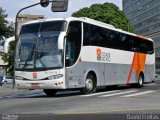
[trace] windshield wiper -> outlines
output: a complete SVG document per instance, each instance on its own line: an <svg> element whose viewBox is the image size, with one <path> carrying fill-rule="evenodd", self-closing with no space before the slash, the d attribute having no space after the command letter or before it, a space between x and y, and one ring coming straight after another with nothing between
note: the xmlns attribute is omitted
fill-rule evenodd
<svg viewBox="0 0 160 120"><path fill-rule="evenodd" d="M33 51L35 48L35 44L34 44L31 51L30 52L25 62L22 70L24 70L26 66L28 61L33 55Z"/></svg>

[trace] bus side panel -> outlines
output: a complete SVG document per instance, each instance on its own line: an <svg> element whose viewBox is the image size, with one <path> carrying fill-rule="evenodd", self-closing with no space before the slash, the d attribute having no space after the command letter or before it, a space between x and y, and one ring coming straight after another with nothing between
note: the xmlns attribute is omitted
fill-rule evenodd
<svg viewBox="0 0 160 120"><path fill-rule="evenodd" d="M151 54L153 55L147 55L146 63L145 68L145 82L150 82L154 80L155 76L155 54Z"/></svg>
<svg viewBox="0 0 160 120"><path fill-rule="evenodd" d="M127 74L125 84L137 83L138 77L136 73L136 70L132 68L132 65L127 65L127 69L126 76Z"/></svg>
<svg viewBox="0 0 160 120"><path fill-rule="evenodd" d="M129 77L129 73L131 68L131 65L127 65L123 64L119 65L118 64L104 63L86 62L83 62L76 64L74 67L66 68L66 87L69 88L81 88L85 86L85 80L87 75L89 71L94 71L96 75L97 79L97 86L115 85L126 84L128 79L129 79L129 83L137 83L138 77L135 70L134 69L132 70L130 78ZM145 77L145 82L149 82L153 80L154 76L154 65L145 65L145 69L144 73Z"/></svg>
<svg viewBox="0 0 160 120"><path fill-rule="evenodd" d="M131 67L131 65L121 64L114 64L108 63L106 64L105 65L105 85L115 85L122 84L126 84L129 74ZM131 74L129 82L131 83L135 83L138 81L136 81L137 79L136 72L133 70Z"/></svg>
<svg viewBox="0 0 160 120"><path fill-rule="evenodd" d="M101 86L105 85L105 64L103 63L102 62L99 66L99 73L98 78L100 78L100 84Z"/></svg>
<svg viewBox="0 0 160 120"><path fill-rule="evenodd" d="M80 88L85 87L85 81L87 76L90 71L91 71L95 72L97 80L97 86L103 86L105 82L104 75L104 64L100 63L90 62L83 62L79 63L72 67L68 68L66 68L66 84L67 88Z"/></svg>
<svg viewBox="0 0 160 120"><path fill-rule="evenodd" d="M97 82L97 86L103 86L104 84L104 80L105 82L104 77L104 65L102 63L90 62L84 62L84 72L85 70L84 81L86 79L87 75L90 71L92 71L96 74Z"/></svg>
<svg viewBox="0 0 160 120"><path fill-rule="evenodd" d="M155 69L154 65L145 65L145 82L150 82L154 80L154 75L155 77L154 70L155 72L154 68Z"/></svg>
<svg viewBox="0 0 160 120"><path fill-rule="evenodd" d="M117 79L116 84L125 84L126 82L126 80L128 76L128 69L126 68L128 68L132 65L120 64L116 64L118 65L114 64L117 66L116 69L116 73Z"/></svg>
<svg viewBox="0 0 160 120"><path fill-rule="evenodd" d="M105 85L112 85L117 84L117 80L116 69L116 67L117 69L116 64L107 63L109 64L105 64Z"/></svg>
<svg viewBox="0 0 160 120"><path fill-rule="evenodd" d="M77 63L77 64L71 67L67 67L66 70L66 77L65 75L66 79L66 87L69 88L80 88L84 86L84 76L83 67L83 63L81 62L82 63Z"/></svg>

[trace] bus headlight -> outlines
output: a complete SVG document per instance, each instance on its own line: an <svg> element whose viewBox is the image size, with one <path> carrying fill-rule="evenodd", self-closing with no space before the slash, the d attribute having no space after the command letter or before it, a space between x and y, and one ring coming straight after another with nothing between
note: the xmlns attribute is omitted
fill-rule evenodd
<svg viewBox="0 0 160 120"><path fill-rule="evenodd" d="M49 80L54 79L58 79L64 76L62 74L58 74L58 75L49 76L48 78Z"/></svg>

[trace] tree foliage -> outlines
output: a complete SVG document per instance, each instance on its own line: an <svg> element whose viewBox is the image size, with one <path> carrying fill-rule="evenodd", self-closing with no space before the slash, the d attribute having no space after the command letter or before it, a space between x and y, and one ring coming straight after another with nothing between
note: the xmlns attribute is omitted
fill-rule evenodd
<svg viewBox="0 0 160 120"><path fill-rule="evenodd" d="M8 38L14 35L14 30L9 24L7 20L6 21L7 14L5 14L5 10L3 10L0 6L0 39L2 46L4 42L4 38ZM14 58L15 42L11 42L9 46L11 47L9 47L9 51L10 52L6 53L1 52L0 55L2 56L2 60L6 63L8 63L7 69L7 73L11 75L13 75L14 59Z"/></svg>
<svg viewBox="0 0 160 120"><path fill-rule="evenodd" d="M7 38L11 36L13 36L14 32L13 28L9 25L7 20L5 19L7 16L7 14L5 14L5 10L3 10L0 6L0 40L3 41L5 36L5 38Z"/></svg>
<svg viewBox="0 0 160 120"><path fill-rule="evenodd" d="M2 60L7 63L8 63L7 71L7 75L8 74L12 76L14 75L14 71L13 73L14 67L14 63L15 49L16 42L14 41L13 41L9 43L9 50L8 51L10 52L6 53L1 53L2 57Z"/></svg>
<svg viewBox="0 0 160 120"><path fill-rule="evenodd" d="M125 31L134 32L134 28L130 21L127 19L123 11L122 11L117 7L119 6L117 6L112 3L106 3L102 4L94 4L89 7L90 8L84 7L86 8L81 9L78 11L73 13L72 16L75 17L87 17L93 19L109 24L111 24L117 28L121 29Z"/></svg>

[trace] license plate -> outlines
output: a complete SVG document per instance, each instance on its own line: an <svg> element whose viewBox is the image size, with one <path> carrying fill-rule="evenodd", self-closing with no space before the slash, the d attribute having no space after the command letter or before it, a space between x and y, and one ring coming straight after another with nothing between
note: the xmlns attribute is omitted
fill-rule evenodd
<svg viewBox="0 0 160 120"><path fill-rule="evenodd" d="M34 89L40 88L40 87L39 83L31 83L31 88Z"/></svg>

